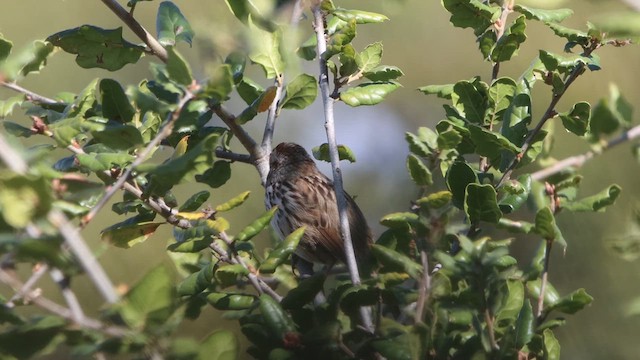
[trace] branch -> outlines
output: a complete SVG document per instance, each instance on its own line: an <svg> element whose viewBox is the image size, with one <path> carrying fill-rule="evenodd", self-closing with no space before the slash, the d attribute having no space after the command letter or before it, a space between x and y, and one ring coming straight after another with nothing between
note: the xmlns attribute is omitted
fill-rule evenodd
<svg viewBox="0 0 640 360"><path fill-rule="evenodd" d="M119 295L115 292L114 287L104 270L98 262L80 235L77 228L70 224L64 213L56 209L51 209L47 216L50 223L56 227L73 253L106 301L113 304L119 300ZM22 157L11 147L6 142L1 133L0 136L0 156L10 169L18 173L25 174L28 168L26 163Z"/></svg>
<svg viewBox="0 0 640 360"><path fill-rule="evenodd" d="M29 297L29 294L21 291L26 287L15 276L5 269L0 269L0 281L12 287L19 295L21 297L50 312L67 319L77 324L82 327L97 330L111 336L123 337L129 334L129 330L115 326L108 326L98 320L90 318L84 317L80 319L76 318L70 310L42 296L33 297Z"/></svg>
<svg viewBox="0 0 640 360"><path fill-rule="evenodd" d="M616 146L639 137L640 137L640 125L637 125L621 134L619 137L610 140L602 145L598 150L590 150L583 154L569 157L557 162L549 167L536 171L531 175L533 180L537 180L540 181L571 167L577 168L582 166L597 155Z"/></svg>
<svg viewBox="0 0 640 360"><path fill-rule="evenodd" d="M508 180L516 167L524 157L531 146L534 140L549 119L554 118L556 115L555 107L570 86L585 70L586 65L583 63L579 63L567 78L561 90L557 93L553 94L551 102L535 128L530 132L523 144L520 153L518 153L512 161L495 187L498 188ZM594 42L584 51L583 56L588 56L602 44Z"/></svg>
<svg viewBox="0 0 640 360"><path fill-rule="evenodd" d="M57 283L68 306L70 313L71 311L72 319L76 322L81 322L85 319L85 315L79 302L74 292L70 289L68 281L60 270L54 268L50 270L50 275L53 280Z"/></svg>
<svg viewBox="0 0 640 360"><path fill-rule="evenodd" d="M252 164L251 157L250 155L244 154L240 154L229 151L220 148L216 149L215 154L217 158L225 159L233 161L245 163Z"/></svg>
<svg viewBox="0 0 640 360"><path fill-rule="evenodd" d="M329 85L329 73L327 65L327 59L324 58L326 51L325 22L325 17L319 2L312 7L314 19L313 25L317 40L317 51L319 59L319 84L324 107L325 125L333 174L334 191L336 196L340 226L341 235L343 240L347 266L350 274L351 280L354 285L359 285L361 282L351 237L350 226L347 211L347 203L344 191L338 153L334 122L334 100L331 96ZM361 310L362 324L367 331L373 332L374 328L369 309L363 307Z"/></svg>
<svg viewBox="0 0 640 360"><path fill-rule="evenodd" d="M49 105L60 104L61 102L55 100L38 94L28 90L18 85L14 82L8 83L0 80L0 85L4 87L23 94L25 95L26 99L35 103L44 104Z"/></svg>
<svg viewBox="0 0 640 360"><path fill-rule="evenodd" d="M168 59L168 55L165 49L134 17L115 0L102 0L102 2L124 22L151 50L160 60L166 63Z"/></svg>
<svg viewBox="0 0 640 360"><path fill-rule="evenodd" d="M262 149L267 153L271 152L273 133L274 133L275 123L279 111L278 110L279 103L281 99L283 91L284 75L282 74L278 74L275 79L276 93L274 99L269 108L261 145Z"/></svg>

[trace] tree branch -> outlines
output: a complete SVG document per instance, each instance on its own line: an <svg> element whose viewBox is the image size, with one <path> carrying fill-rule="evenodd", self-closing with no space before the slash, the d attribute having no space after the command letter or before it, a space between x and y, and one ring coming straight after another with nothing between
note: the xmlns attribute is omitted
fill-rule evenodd
<svg viewBox="0 0 640 360"><path fill-rule="evenodd" d="M124 22L151 50L160 60L166 63L168 59L167 51L164 48L134 17L115 0L102 0L102 2Z"/></svg>
<svg viewBox="0 0 640 360"><path fill-rule="evenodd" d="M318 1L312 8L314 19L313 25L317 40L317 51L319 59L319 84L324 107L325 125L333 174L333 181L340 221L340 230L343 241L347 266L350 274L351 280L354 285L359 285L361 282L351 237L350 226L347 211L347 202L344 191L338 153L334 122L334 100L331 96L331 92L329 88L329 73L325 56L326 51L325 16ZM369 309L361 307L362 326L368 331L373 332L374 328Z"/></svg>
<svg viewBox="0 0 640 360"><path fill-rule="evenodd" d="M36 103L49 105L60 104L61 102L55 100L38 94L28 90L20 86L14 82L8 83L4 81L0 81L0 85L4 87L23 94L25 95L26 99Z"/></svg>
<svg viewBox="0 0 640 360"><path fill-rule="evenodd" d="M590 150L583 154L569 157L557 162L549 167L536 171L531 175L533 180L541 181L570 167L575 167L575 168L583 166L585 163L603 152L621 144L634 139L640 137L640 125L637 125L621 134L619 137L610 140L602 145L598 150Z"/></svg>

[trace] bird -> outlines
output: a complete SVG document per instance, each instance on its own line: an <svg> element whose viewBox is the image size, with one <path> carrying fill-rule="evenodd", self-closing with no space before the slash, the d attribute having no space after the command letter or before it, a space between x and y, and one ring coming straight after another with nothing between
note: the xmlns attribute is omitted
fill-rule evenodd
<svg viewBox="0 0 640 360"><path fill-rule="evenodd" d="M265 186L265 204L268 210L277 205L278 209L271 221L272 227L282 239L300 227L305 226L305 232L293 254L308 262L324 264L330 268L337 263L347 263L341 234L336 197L332 181L319 170L314 161L302 146L288 141L276 146L271 153L269 159L270 168ZM359 267L368 261L372 239L371 231L361 210L350 195L344 192L352 242Z"/></svg>

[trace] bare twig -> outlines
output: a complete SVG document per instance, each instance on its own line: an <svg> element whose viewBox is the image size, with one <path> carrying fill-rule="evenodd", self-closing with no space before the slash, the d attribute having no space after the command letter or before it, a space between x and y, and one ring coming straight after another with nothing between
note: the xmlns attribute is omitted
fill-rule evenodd
<svg viewBox="0 0 640 360"><path fill-rule="evenodd" d="M72 319L76 322L81 322L85 319L85 315L79 302L75 294L69 286L68 281L60 270L54 268L50 270L50 275L53 280L57 283L67 304L72 316Z"/></svg>
<svg viewBox="0 0 640 360"><path fill-rule="evenodd" d="M343 186L336 139L334 121L334 100L331 96L331 92L329 86L329 73L327 65L327 60L324 56L326 52L325 15L321 9L319 1L312 8L314 19L313 25L317 40L317 49L319 60L319 84L324 107L325 125L333 174L333 181L340 221L340 230L343 241L347 266L350 274L351 280L354 285L359 285L361 282L352 242L350 228L347 211L347 204ZM362 307L360 312L362 319L362 324L365 329L371 332L374 330L371 314L368 308Z"/></svg>
<svg viewBox="0 0 640 360"><path fill-rule="evenodd" d="M598 151L594 150L590 150L583 154L569 157L557 162L549 167L536 171L531 175L533 180L542 180L560 172L568 168L573 167L575 168L583 166L585 163L603 152L621 144L634 139L640 137L640 125L638 125L621 134L621 135L599 146Z"/></svg>
<svg viewBox="0 0 640 360"><path fill-rule="evenodd" d="M274 99L269 108L261 145L262 148L265 153L271 153L272 141L275 128L275 122L278 115L279 102L280 102L283 92L284 74L278 74L275 79L276 93Z"/></svg>
<svg viewBox="0 0 640 360"><path fill-rule="evenodd" d="M424 311L431 287L431 278L429 270L428 254L425 249L422 249L420 253L423 270L422 278L420 280L418 297L414 319L416 323L424 322L423 315L424 317Z"/></svg>
<svg viewBox="0 0 640 360"><path fill-rule="evenodd" d="M17 300L21 298L22 294L26 294L30 293L31 289L42 276L47 272L49 268L47 264L43 263L39 263L36 265L36 269L29 278L23 285L20 289L15 292L15 293L9 300L6 304L7 306L12 307Z"/></svg>
<svg viewBox="0 0 640 360"><path fill-rule="evenodd" d="M8 271L4 269L0 269L0 281L10 286L23 298L27 299L36 305L50 312L67 319L77 324L82 327L97 330L111 336L122 337L130 333L126 329L114 326L108 326L98 320L86 317L79 319L75 317L72 311L42 296L32 297L34 298L29 297L27 293L22 292L25 286L13 275Z"/></svg>
<svg viewBox="0 0 640 360"><path fill-rule="evenodd" d="M230 160L233 161L251 164L252 163L250 155L244 154L240 154L229 151L223 150L225 149L218 148L215 152L217 158Z"/></svg>
<svg viewBox="0 0 640 360"><path fill-rule="evenodd" d="M59 104L61 103L55 100L38 94L28 90L20 86L14 82L8 83L0 80L0 86L2 86L15 91L21 93L25 95L26 99L36 103L50 105Z"/></svg>
<svg viewBox="0 0 640 360"><path fill-rule="evenodd" d="M544 307L544 299L546 290L546 286L548 281L548 276L550 260L550 254L553 244L553 240L546 239L543 269L540 289L540 293L537 300L537 305L536 316L539 322L542 318Z"/></svg>
<svg viewBox="0 0 640 360"><path fill-rule="evenodd" d="M124 22L151 50L160 60L166 63L168 59L167 51L164 48L134 17L115 0L102 0L102 2Z"/></svg>

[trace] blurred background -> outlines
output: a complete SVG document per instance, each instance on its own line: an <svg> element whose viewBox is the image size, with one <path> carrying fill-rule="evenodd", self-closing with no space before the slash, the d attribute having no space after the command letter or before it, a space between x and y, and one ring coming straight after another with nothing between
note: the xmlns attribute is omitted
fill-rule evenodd
<svg viewBox="0 0 640 360"><path fill-rule="evenodd" d="M346 188L357 199L375 233L382 232L377 220L387 213L406 210L419 193L404 170L407 151L404 134L421 126L433 127L443 116L442 101L422 95L415 89L420 86L451 83L478 75L488 82L492 65L482 60L471 31L454 28L449 22L449 15L438 1L411 0L363 1L333 0L339 6L383 13L391 19L383 24L360 25L354 45L358 51L376 40L384 43L383 63L400 67L406 75L399 80L404 85L379 106L352 108L340 103L336 107L338 142L350 146L358 158L355 164L343 163ZM631 233L631 215L639 196L638 177L640 170L627 144L609 151L590 162L583 169L582 196L594 194L614 182L622 186L624 195L604 214L560 214L558 220L568 244L566 254L555 248L550 269L550 280L563 295L583 286L595 299L591 306L571 318L559 332L563 359L636 359L640 353L638 318L627 315L627 307L640 293L640 261L627 262L608 249L610 240ZM122 23L99 1L77 0L25 0L4 3L0 15L0 33L13 42L15 51L56 32L86 24L107 28L121 27ZM241 27L222 1L174 0L197 32L193 47L181 44L178 49L190 62L196 77L203 78L212 64L226 54L223 49L232 47ZM578 101L595 102L608 95L610 83L615 83L631 105L640 100L640 49L634 45L621 48L607 47L598 51L603 70L581 75L556 109L565 111ZM164 249L171 236L169 228L162 229L149 240L125 251L100 242L100 229L125 219L110 212L108 208L84 230L85 239L101 254L101 261L115 283L131 286L149 269L160 263L170 263ZM40 74L28 77L20 85L50 98L60 91L78 92L93 78L113 78L125 85L135 84L150 76L147 65L158 60L148 57L115 73L95 69L85 70L77 66L72 55L58 51ZM232 181L211 193L210 204L219 204L245 190L253 191L247 204L229 215L233 234L264 211L263 194L256 171L248 165L234 163ZM321 102L318 98L313 105L302 111L285 111L278 120L275 141L296 141L308 149L325 142ZM528 38L516 58L501 67L501 76L518 77L542 48L560 54L565 44L547 28L531 20L526 31ZM568 27L586 29L586 22L608 12L629 11L620 0L515 1L535 7L569 7L576 13L563 23ZM235 321L222 319L217 312L209 308L197 322L185 322L181 334L199 339L216 327L235 327ZM559 129L554 156L559 159L588 151L587 143ZM72 285L83 304L92 304L85 310L94 314L99 311L100 299L89 281L80 278ZM150 32L155 33L156 2L140 2L134 14ZM540 86L534 90L534 122L538 119L548 104L549 88ZM514 251L520 259L528 259L538 240L524 239L515 242ZM175 190L180 202L200 189L201 184L185 184ZM287 75L290 80L297 71L317 72L317 62L296 65ZM250 123L249 132L260 137L265 116L259 116ZM53 300L60 300L54 285L43 282L43 289ZM312 32L309 18L301 20L302 41ZM17 109L10 120L26 125L31 121ZM254 67L248 75L266 85L261 72ZM231 101L227 107L234 113L241 112L242 104ZM139 40L126 28L123 37L135 44ZM0 100L15 95L0 88ZM1 293L7 294L10 289L0 286ZM255 241L269 243L268 236ZM323 164L323 171L330 173L329 167ZM64 358L54 354L50 358Z"/></svg>

